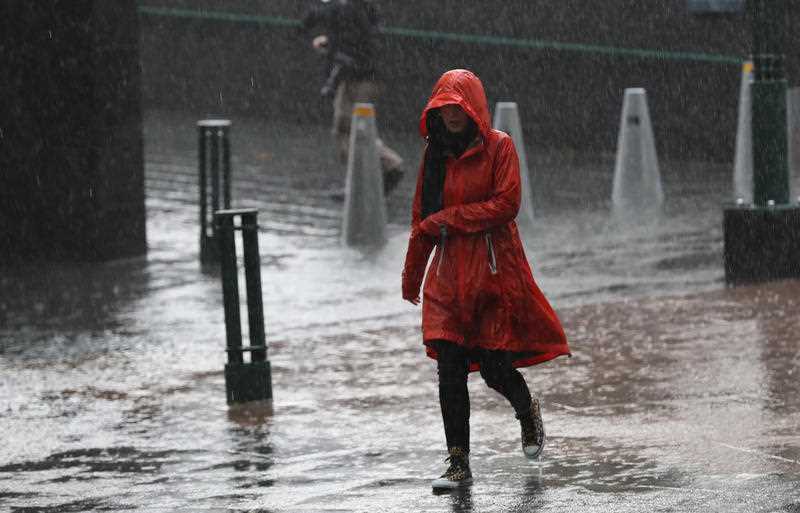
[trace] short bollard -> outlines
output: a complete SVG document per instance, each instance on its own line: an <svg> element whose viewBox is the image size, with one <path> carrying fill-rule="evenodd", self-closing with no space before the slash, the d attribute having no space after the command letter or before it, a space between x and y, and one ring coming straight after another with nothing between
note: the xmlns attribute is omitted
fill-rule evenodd
<svg viewBox="0 0 800 513"><path fill-rule="evenodd" d="M752 22L754 78L751 87L752 129L752 204L748 204L745 197L742 202L725 208L723 217L725 278L727 283L733 285L771 280L800 278L800 206L791 200L791 176L788 157L787 118L786 37L788 30L788 0L751 0L747 2L748 16Z"/></svg>
<svg viewBox="0 0 800 513"><path fill-rule="evenodd" d="M260 259L258 243L257 209L233 209L214 212L214 218L218 239L225 314L227 349L227 363L225 367L225 376L227 403L235 403L272 399L272 393L270 364L267 358L260 272ZM241 231L245 274L250 346L242 346L242 340L236 247L234 231ZM244 352L250 352L250 362L244 360ZM240 218L240 225L235 223L236 217Z"/></svg>
<svg viewBox="0 0 800 513"><path fill-rule="evenodd" d="M231 124L230 120L216 119L205 119L197 122L198 132L198 165L200 201L200 261L205 264L219 261L218 244L216 240L216 228L210 217L216 210L229 209L231 205L231 175L229 131Z"/></svg>

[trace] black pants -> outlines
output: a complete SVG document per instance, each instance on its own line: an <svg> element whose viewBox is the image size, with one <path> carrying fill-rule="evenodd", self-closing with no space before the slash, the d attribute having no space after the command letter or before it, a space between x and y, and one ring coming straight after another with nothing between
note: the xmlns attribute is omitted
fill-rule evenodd
<svg viewBox="0 0 800 513"><path fill-rule="evenodd" d="M521 373L513 368L510 353L502 351L470 351L456 344L442 340L430 342L437 351L439 383L439 395L446 440L448 448L460 447L469 452L469 426L470 406L467 385L468 368L470 359L480 361L480 374L488 386L498 392L508 400L518 415L525 415L531 408L531 393Z"/></svg>

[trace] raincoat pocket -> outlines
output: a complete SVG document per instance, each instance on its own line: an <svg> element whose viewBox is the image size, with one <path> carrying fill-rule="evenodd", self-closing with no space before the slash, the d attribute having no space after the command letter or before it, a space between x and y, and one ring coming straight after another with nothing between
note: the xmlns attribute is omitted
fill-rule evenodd
<svg viewBox="0 0 800 513"><path fill-rule="evenodd" d="M484 236L487 248L487 258L490 271L492 275L497 274L497 268L496 257L493 244L492 237L490 233L486 233Z"/></svg>

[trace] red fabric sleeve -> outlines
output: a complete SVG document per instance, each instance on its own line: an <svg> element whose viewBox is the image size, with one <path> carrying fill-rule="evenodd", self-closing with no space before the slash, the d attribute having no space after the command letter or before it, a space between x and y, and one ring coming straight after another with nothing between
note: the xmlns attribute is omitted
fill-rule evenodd
<svg viewBox="0 0 800 513"><path fill-rule="evenodd" d="M449 232L476 233L507 224L515 218L519 210L521 199L521 183L518 157L511 138L506 136L499 142L493 166L494 182L493 195L486 201L450 206L428 217L424 223L425 232L434 233L439 231L434 226L445 225Z"/></svg>

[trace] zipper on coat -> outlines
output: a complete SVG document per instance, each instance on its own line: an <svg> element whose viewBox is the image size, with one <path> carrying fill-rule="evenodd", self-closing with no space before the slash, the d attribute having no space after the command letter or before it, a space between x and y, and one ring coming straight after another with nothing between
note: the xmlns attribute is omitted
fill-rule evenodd
<svg viewBox="0 0 800 513"><path fill-rule="evenodd" d="M445 225L440 225L440 256L439 261L437 267L436 273L437 277L440 273L440 270L445 257L447 234L447 229Z"/></svg>
<svg viewBox="0 0 800 513"><path fill-rule="evenodd" d="M485 233L485 239L487 247L489 268L492 275L497 274L497 270L496 259L492 239L491 233Z"/></svg>

